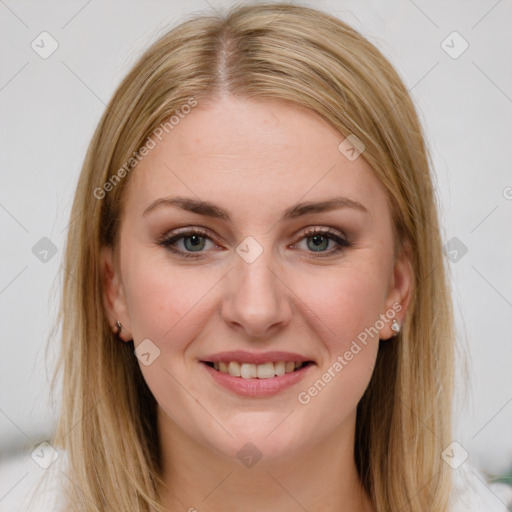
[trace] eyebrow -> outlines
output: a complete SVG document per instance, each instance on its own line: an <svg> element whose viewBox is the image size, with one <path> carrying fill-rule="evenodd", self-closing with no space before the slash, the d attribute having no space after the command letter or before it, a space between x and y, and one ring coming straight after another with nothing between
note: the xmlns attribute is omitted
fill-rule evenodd
<svg viewBox="0 0 512 512"><path fill-rule="evenodd" d="M143 216L161 206L173 206L201 215L228 221L232 220L229 213L226 209L207 201L203 201L186 197L177 196L173 197L166 197L160 198L151 203L143 212ZM359 202L346 197L336 197L318 202L305 202L297 204L285 210L282 215L281 221L293 219L307 214L320 213L342 208L351 208L369 214L369 212L365 206Z"/></svg>

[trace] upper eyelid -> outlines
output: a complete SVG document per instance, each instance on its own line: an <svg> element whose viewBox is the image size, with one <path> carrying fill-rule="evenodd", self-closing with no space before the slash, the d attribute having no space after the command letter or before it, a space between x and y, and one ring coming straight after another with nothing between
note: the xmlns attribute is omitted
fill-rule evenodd
<svg viewBox="0 0 512 512"><path fill-rule="evenodd" d="M186 238L195 234L208 238L212 240L216 238L207 228L190 226L190 227L178 228L172 232L167 233L163 235L162 240L167 240L176 237L177 239ZM347 240L349 238L344 232L332 227L316 225L301 229L297 236L304 237L315 233L324 234L331 234Z"/></svg>

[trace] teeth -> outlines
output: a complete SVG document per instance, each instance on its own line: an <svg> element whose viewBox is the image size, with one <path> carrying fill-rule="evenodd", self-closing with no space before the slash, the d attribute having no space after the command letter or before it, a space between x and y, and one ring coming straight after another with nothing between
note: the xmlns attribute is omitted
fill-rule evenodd
<svg viewBox="0 0 512 512"><path fill-rule="evenodd" d="M274 363L266 363L265 364L259 365L256 368L257 377L261 379L273 378L275 375Z"/></svg>
<svg viewBox="0 0 512 512"><path fill-rule="evenodd" d="M288 362L280 361L275 363L269 362L259 365L248 363L240 363L235 361L225 362L214 363L214 368L223 373L227 373L232 376L248 379L255 378L266 379L292 372L302 367L304 363L289 361Z"/></svg>
<svg viewBox="0 0 512 512"><path fill-rule="evenodd" d="M247 379L250 378L256 378L257 376L257 370L259 366L252 364L242 363L240 366L240 376ZM232 364L234 363L229 363Z"/></svg>
<svg viewBox="0 0 512 512"><path fill-rule="evenodd" d="M274 367L275 375L279 376L285 374L286 372L286 363L283 361L279 361L281 362L274 363Z"/></svg>
<svg viewBox="0 0 512 512"><path fill-rule="evenodd" d="M233 376L240 377L241 375L241 365L237 362L230 362L227 366L227 373L228 373Z"/></svg>

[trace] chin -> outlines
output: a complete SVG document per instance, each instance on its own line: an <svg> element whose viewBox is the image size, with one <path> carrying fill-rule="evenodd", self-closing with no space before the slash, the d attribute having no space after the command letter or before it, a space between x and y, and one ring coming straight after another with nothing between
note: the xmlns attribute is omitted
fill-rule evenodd
<svg viewBox="0 0 512 512"><path fill-rule="evenodd" d="M217 440L221 443L216 445L213 439L209 441L214 449L221 452L228 458L237 458L243 463L248 460L263 462L272 462L277 460L281 463L287 458L299 454L304 450L304 439L311 439L311 435L304 432L300 435L294 428L292 421L286 426L287 420L283 421L283 417L281 414L279 420L273 423L273 427L269 427L267 422L249 421L252 427L244 429L235 429L232 425L227 429L234 437L225 436Z"/></svg>

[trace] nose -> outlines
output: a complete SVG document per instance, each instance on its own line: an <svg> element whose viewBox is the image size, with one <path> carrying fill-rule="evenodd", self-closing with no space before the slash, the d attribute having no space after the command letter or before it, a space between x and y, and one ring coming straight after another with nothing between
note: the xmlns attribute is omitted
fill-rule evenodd
<svg viewBox="0 0 512 512"><path fill-rule="evenodd" d="M227 289L225 293L222 308L222 315L225 322L247 336L254 337L268 337L289 324L292 314L292 294L286 284L281 271L273 269L271 250L264 250L256 260L249 263L237 255L234 267L227 275Z"/></svg>

